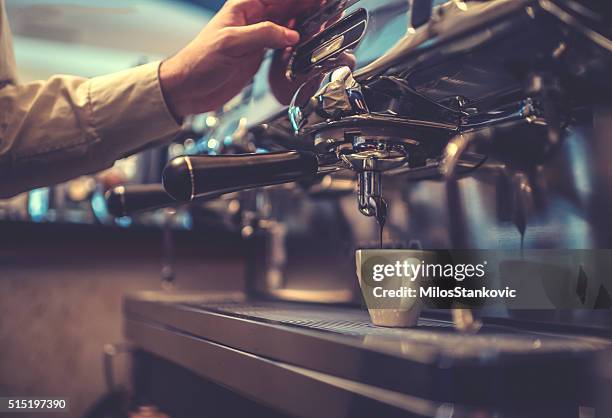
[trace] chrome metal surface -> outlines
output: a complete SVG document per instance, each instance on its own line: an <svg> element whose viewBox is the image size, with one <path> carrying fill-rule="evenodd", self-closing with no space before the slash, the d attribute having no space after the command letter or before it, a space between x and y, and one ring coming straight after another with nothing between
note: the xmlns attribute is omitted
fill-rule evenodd
<svg viewBox="0 0 612 418"><path fill-rule="evenodd" d="M232 302L230 298L207 302L204 295L199 303L191 294L184 304L177 295L172 302L156 302L150 293L145 300L134 294L125 304L128 321L128 335L154 353L161 351L163 355L224 383L235 373L220 372L210 376L217 368L208 363L220 361L220 352L215 353L206 348L213 345L229 353L241 353L252 360L265 359L269 362L289 364L304 370L395 392L403 395L461 406L468 404L497 416L547 416L547 409L562 404L564 408L588 404L588 387L581 372L589 363L590 354L603 352L611 343L606 339L534 329L527 331L505 325L485 325L474 335L454 332L450 322L425 317L414 329L392 329L370 325L366 312L353 308L257 301ZM152 327L157 329L159 340L144 339L139 327ZM192 350L184 351L177 339L171 344L172 336L181 336L194 342ZM567 379L561 381L555 376L562 372ZM241 362L242 371L251 365ZM462 384L444 385L450 380ZM261 393L286 393L267 390ZM506 415L506 407L515 414ZM249 387L248 392L261 385Z"/></svg>
<svg viewBox="0 0 612 418"><path fill-rule="evenodd" d="M312 96L312 83L316 83L319 79L315 78L301 86L295 94L288 111L292 125L296 134L306 134L303 129L310 125L337 120L343 117L369 113L360 86L355 80L349 67L341 67L330 72L324 77L316 93Z"/></svg>
<svg viewBox="0 0 612 418"><path fill-rule="evenodd" d="M362 337L369 336L387 337L408 342L430 343L438 345L438 349L447 350L457 356L478 357L483 353L476 348L487 346L489 350L509 353L544 352L551 352L567 350L599 350L612 347L610 342L603 339L584 337L572 337L561 334L545 336L536 332L527 332L502 326L488 325L475 331L481 335L477 338L456 332L452 321L439 320L426 317L419 319L416 329L398 329L375 326L370 321L367 312L356 309L260 302L250 303L204 303L200 308L250 319L262 320L311 329L326 331L338 334Z"/></svg>

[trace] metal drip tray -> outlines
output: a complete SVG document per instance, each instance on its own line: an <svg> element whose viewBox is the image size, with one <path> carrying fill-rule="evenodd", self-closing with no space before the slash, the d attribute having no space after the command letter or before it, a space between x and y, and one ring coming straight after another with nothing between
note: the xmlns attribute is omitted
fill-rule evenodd
<svg viewBox="0 0 612 418"><path fill-rule="evenodd" d="M421 318L417 327L408 329L379 327L371 324L368 313L363 310L345 307L323 307L314 305L267 302L243 303L199 304L190 306L247 319L303 328L310 330L322 331L352 337L358 337L366 345L374 349L393 350L401 354L411 347L420 346L441 355L466 358L472 357L483 358L506 353L523 354L532 353L536 354L558 352L579 352L600 350L610 346L609 342L599 338L528 331L497 325L485 325L478 334L464 334L456 332L451 322L437 319Z"/></svg>
<svg viewBox="0 0 612 418"><path fill-rule="evenodd" d="M527 330L513 326L486 325L475 335L457 333L449 321L424 316L416 328L406 329L384 328L371 325L367 311L352 307L247 300L243 297L175 296L149 294L127 297L125 305L127 337L145 349L188 367L200 370L202 374L227 385L241 385L244 381L228 382L226 370L221 366L213 377L212 372L225 357L240 356L240 372L251 368L256 376L260 367L270 367L280 374L297 373L308 381L324 375L331 378L433 401L512 408L522 405L568 402L586 405L592 391L590 376L596 354L610 347L610 342L606 339L547 330ZM257 379L252 388L259 389L263 381Z"/></svg>
<svg viewBox="0 0 612 418"><path fill-rule="evenodd" d="M257 303L238 303L204 304L198 307L226 314L235 315L246 318L262 320L288 325L297 326L348 335L360 336L373 335L385 335L393 332L393 330L372 325L366 311L346 307L336 308L324 307L315 305L256 302ZM418 327L441 327L448 328L453 326L450 322L421 319Z"/></svg>

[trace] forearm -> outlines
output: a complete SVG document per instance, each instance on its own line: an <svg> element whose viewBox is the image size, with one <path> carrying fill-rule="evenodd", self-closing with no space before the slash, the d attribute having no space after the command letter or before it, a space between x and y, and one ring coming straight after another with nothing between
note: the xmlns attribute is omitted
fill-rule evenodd
<svg viewBox="0 0 612 418"><path fill-rule="evenodd" d="M65 76L54 77L47 81L32 83L20 86L6 86L0 90L0 196L7 197L32 188L47 186L109 167L115 160L142 148L149 144L169 141L178 132L179 126L166 107L158 79L158 64L149 64L115 74L89 79Z"/></svg>

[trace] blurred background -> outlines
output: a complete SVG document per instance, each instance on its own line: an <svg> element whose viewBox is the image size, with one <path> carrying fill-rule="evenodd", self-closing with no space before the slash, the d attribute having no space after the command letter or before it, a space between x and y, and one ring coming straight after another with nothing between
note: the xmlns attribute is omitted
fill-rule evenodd
<svg viewBox="0 0 612 418"><path fill-rule="evenodd" d="M95 189L97 181L92 178L81 179L50 189L37 190L7 201L0 201L0 392L5 396L68 396L71 401L71 416L80 417L107 393L103 364L104 344L122 342L121 298L126 292L143 289L160 290L164 244L163 222L157 219L142 222L140 227L123 229L133 221L129 219L117 223L106 215L102 204L92 212L92 202L103 202L101 191ZM109 0L6 0L6 6L13 34L20 82L47 78L54 74L68 74L91 77L121 70L169 56L190 41L206 24L223 1ZM214 289L217 284L198 280L203 276L223 279L225 287L241 275L242 265L231 257L241 250L228 237L213 247L201 238L175 232L176 247L174 257L181 261L177 275L185 278L181 286ZM142 176L142 167L150 162L151 153L120 162L110 173L123 179ZM118 358L113 367L117 382L127 381L128 364L124 358ZM225 249L225 245L233 247L233 252Z"/></svg>
<svg viewBox="0 0 612 418"><path fill-rule="evenodd" d="M220 1L198 2L158 0L94 1L76 0L68 2L57 0L7 0L6 4L12 30L21 80L25 82L38 79L44 79L54 74L69 74L91 77L121 70L145 62L161 59L177 51L194 37L209 20Z"/></svg>

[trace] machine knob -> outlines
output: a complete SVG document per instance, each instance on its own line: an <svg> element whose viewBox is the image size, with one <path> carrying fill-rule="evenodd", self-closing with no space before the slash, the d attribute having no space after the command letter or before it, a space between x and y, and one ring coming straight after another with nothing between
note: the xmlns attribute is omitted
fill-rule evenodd
<svg viewBox="0 0 612 418"><path fill-rule="evenodd" d="M317 78L313 78L301 86L295 94L288 110L289 118L296 135L306 134L313 126L333 120L339 120L345 117L370 113L361 86L354 78L352 70L347 66L341 66L325 75L322 81Z"/></svg>
<svg viewBox="0 0 612 418"><path fill-rule="evenodd" d="M318 162L315 154L308 152L292 151L263 154L224 155L218 156L187 156L177 158L170 162L163 174L163 184L167 193L177 200L183 202L189 202L195 199L215 197L228 193L260 187L311 179L318 173Z"/></svg>
<svg viewBox="0 0 612 418"><path fill-rule="evenodd" d="M138 212L147 211L175 205L178 203L166 192L161 184L148 184L146 185L129 185L116 187L108 191L105 195L108 209L110 214L116 217L128 216Z"/></svg>

